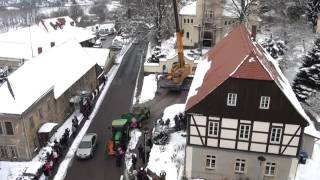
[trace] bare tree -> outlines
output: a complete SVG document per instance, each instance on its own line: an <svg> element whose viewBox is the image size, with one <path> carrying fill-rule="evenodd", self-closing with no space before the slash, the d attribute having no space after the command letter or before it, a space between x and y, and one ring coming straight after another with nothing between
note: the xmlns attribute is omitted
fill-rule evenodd
<svg viewBox="0 0 320 180"><path fill-rule="evenodd" d="M83 9L79 6L77 5L73 6L71 6L71 8L69 10L70 17L74 20L77 21L77 17L78 18L84 15Z"/></svg>
<svg viewBox="0 0 320 180"><path fill-rule="evenodd" d="M258 1L259 0L226 0L226 3L228 3L224 6L225 10L237 17L240 23L241 22L245 21L248 19L249 15L253 13L253 12L256 8Z"/></svg>

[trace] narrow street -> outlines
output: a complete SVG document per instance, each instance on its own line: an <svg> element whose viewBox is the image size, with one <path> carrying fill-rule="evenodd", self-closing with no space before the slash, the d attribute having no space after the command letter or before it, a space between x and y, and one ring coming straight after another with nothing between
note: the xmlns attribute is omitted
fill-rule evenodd
<svg viewBox="0 0 320 180"><path fill-rule="evenodd" d="M74 159L65 179L68 180L118 180L124 169L115 166L115 158L105 154L105 141L111 137L111 133L108 129L113 119L119 118L122 113L128 112L131 106L133 94L134 93L137 76L139 70L141 55L142 57L142 48L146 48L146 42L141 41L140 44L134 45L129 49L124 57L121 65L116 76L113 81L108 92L105 97L98 112L88 130L88 133L93 132L98 134L98 146L93 158L88 160L82 160Z"/></svg>

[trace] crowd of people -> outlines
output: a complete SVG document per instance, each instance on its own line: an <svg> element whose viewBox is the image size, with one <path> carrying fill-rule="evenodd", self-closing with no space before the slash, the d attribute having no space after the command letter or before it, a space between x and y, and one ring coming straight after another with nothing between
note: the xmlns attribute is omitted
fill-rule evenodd
<svg viewBox="0 0 320 180"><path fill-rule="evenodd" d="M47 152L45 162L42 168L43 173L45 177L45 179L49 179L50 176L52 171L57 163L58 163L63 154L67 149L69 144L70 133L70 129L68 128L66 128L63 134L59 140L59 141L55 139L53 143L52 150L51 152ZM76 116L74 116L72 120L72 136L75 137L78 131L79 126L79 122Z"/></svg>

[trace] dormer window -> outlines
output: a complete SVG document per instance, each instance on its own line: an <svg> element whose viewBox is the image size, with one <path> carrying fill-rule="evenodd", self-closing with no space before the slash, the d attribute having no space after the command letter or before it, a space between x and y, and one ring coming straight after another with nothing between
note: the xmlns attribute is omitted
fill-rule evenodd
<svg viewBox="0 0 320 180"><path fill-rule="evenodd" d="M269 109L270 101L270 97L268 96L261 96L260 103L260 109Z"/></svg>
<svg viewBox="0 0 320 180"><path fill-rule="evenodd" d="M237 94L235 93L228 93L227 102L227 106L236 106L237 100Z"/></svg>

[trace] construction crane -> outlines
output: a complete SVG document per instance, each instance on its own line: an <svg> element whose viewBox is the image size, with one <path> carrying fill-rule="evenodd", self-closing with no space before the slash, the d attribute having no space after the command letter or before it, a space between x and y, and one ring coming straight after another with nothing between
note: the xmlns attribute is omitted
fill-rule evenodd
<svg viewBox="0 0 320 180"><path fill-rule="evenodd" d="M173 0L174 15L175 19L176 31L176 39L178 58L178 62L174 62L172 65L171 72L170 72L161 80L160 81L160 87L165 88L176 91L180 91L182 87L184 80L190 75L191 71L190 65L185 63L183 51L183 42L182 40L183 32L180 28L178 16L177 4L176 0Z"/></svg>

